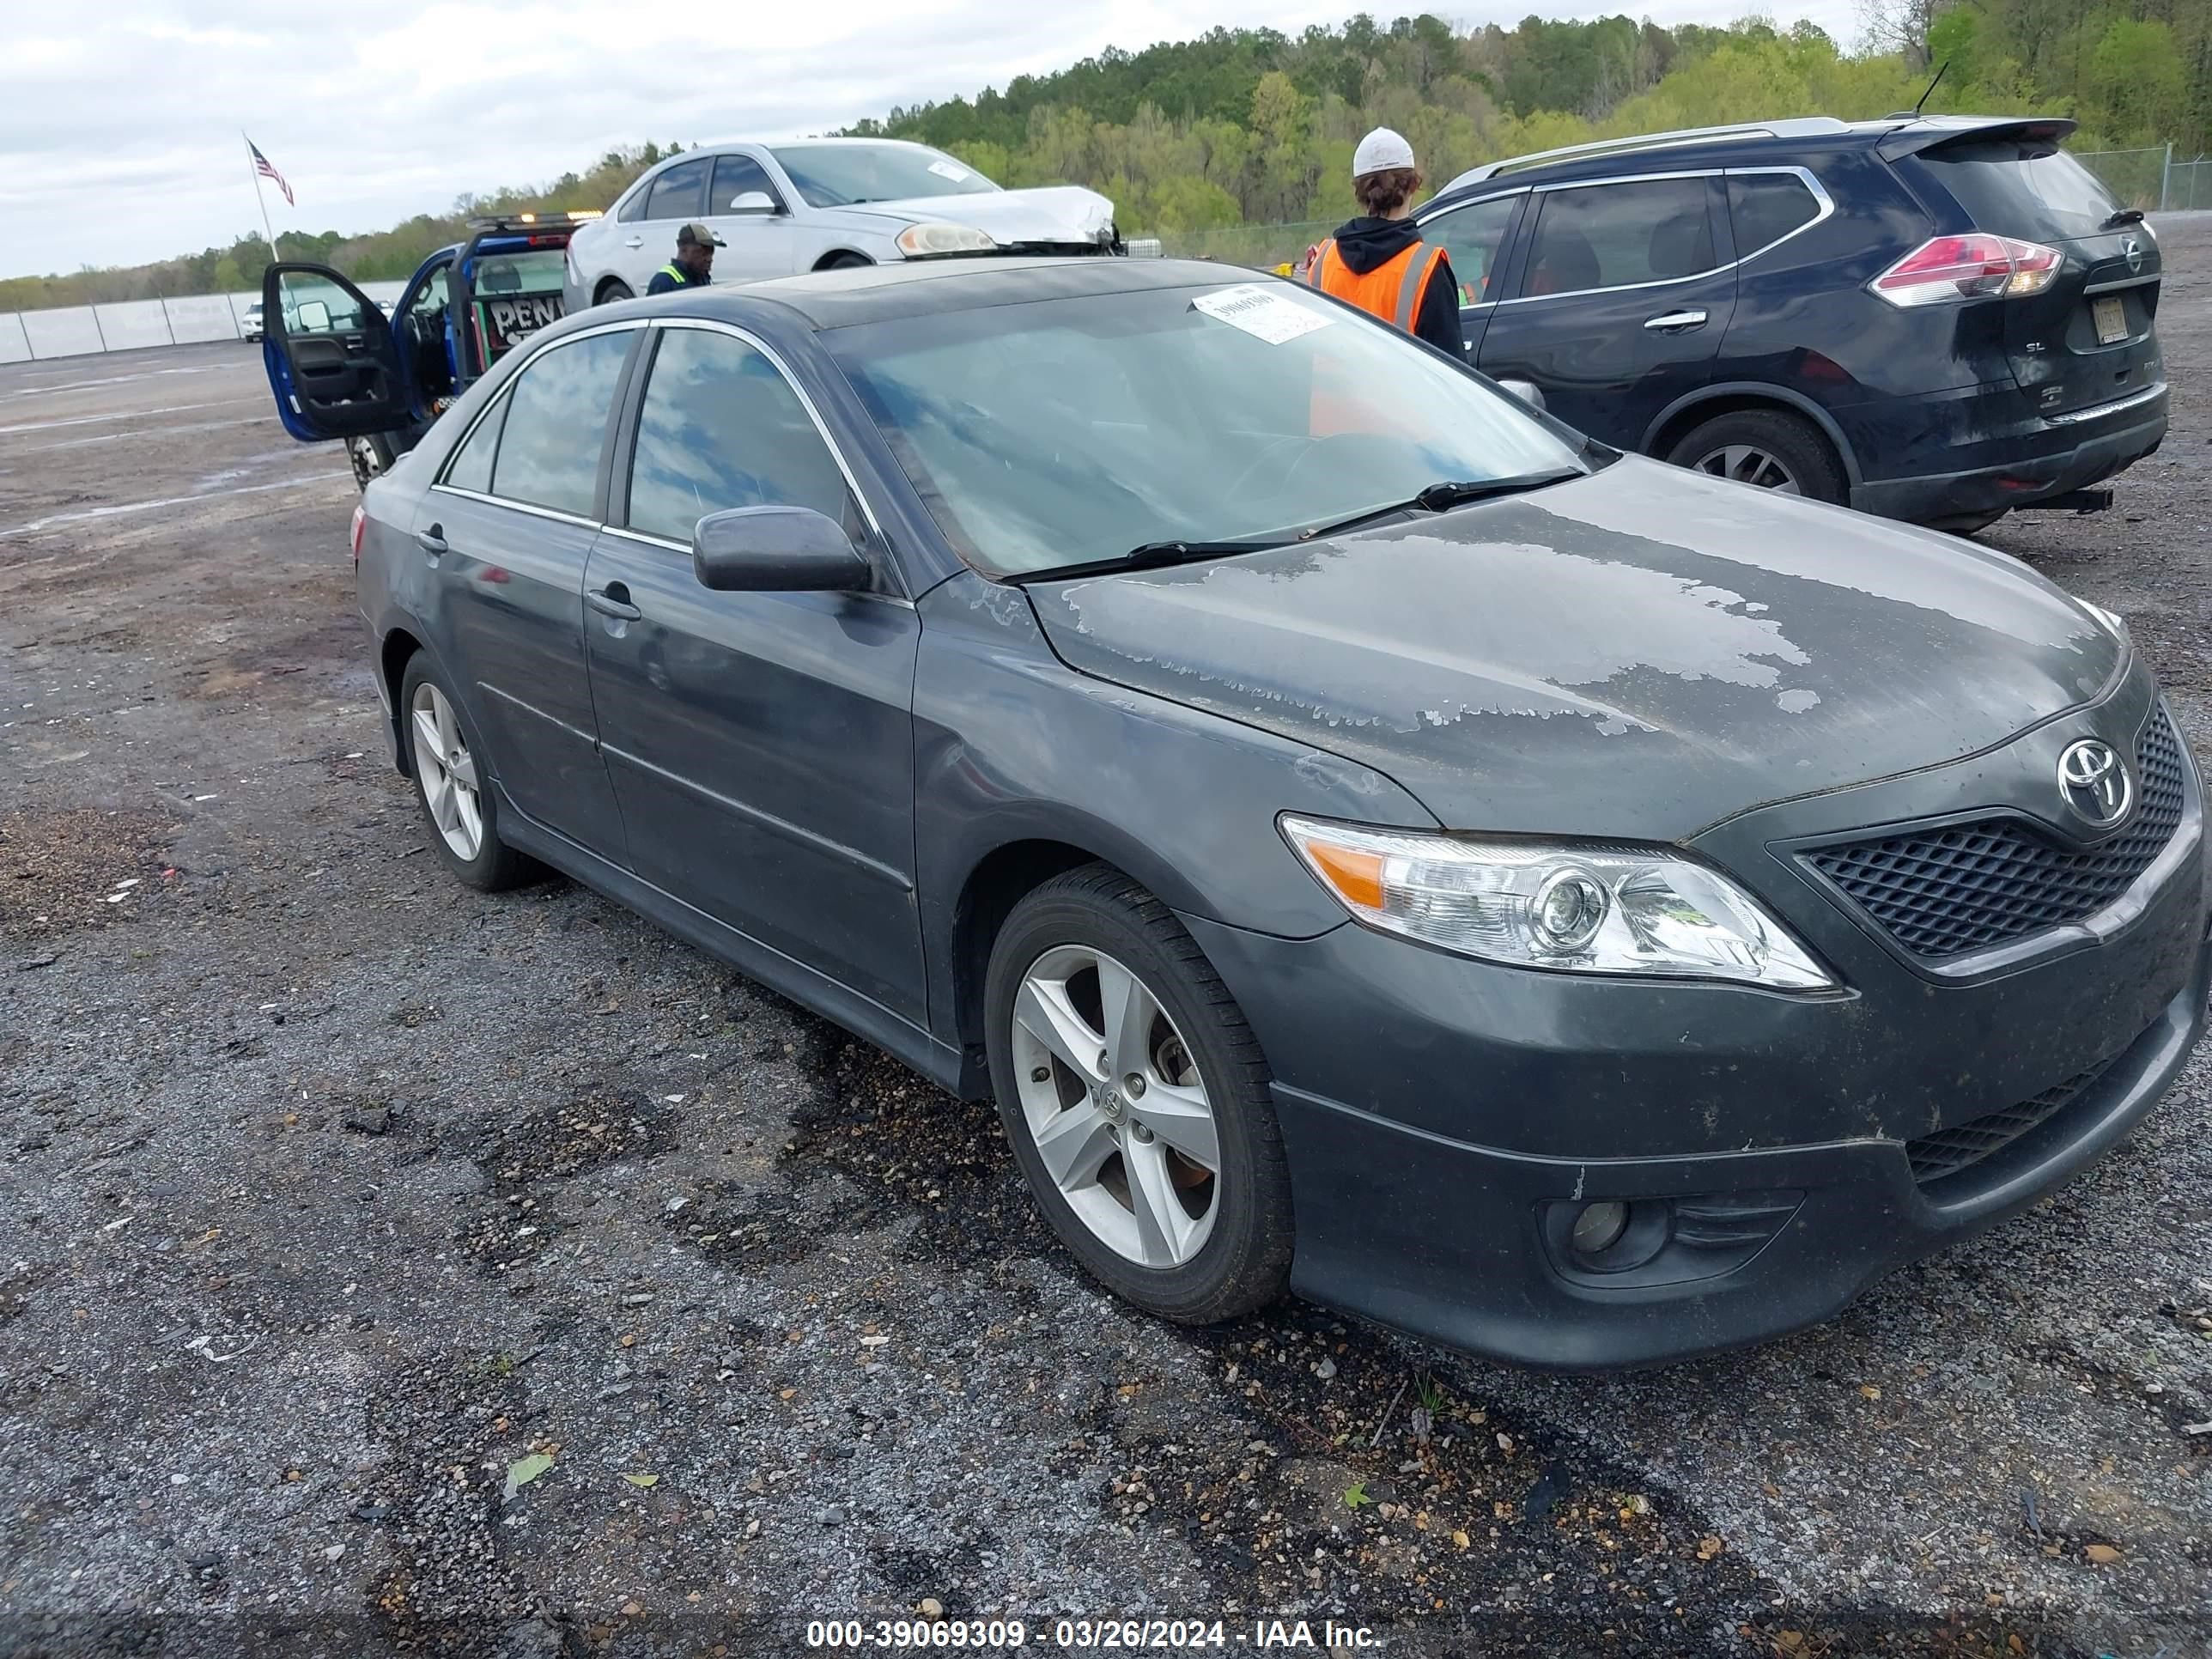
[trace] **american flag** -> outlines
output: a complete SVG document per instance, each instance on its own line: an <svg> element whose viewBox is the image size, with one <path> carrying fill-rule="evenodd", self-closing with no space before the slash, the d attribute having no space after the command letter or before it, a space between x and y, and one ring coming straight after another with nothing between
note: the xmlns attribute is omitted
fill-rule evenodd
<svg viewBox="0 0 2212 1659"><path fill-rule="evenodd" d="M248 138L247 142L256 172L258 175L272 180L283 194L288 205L297 206L292 189L281 173Z"/></svg>

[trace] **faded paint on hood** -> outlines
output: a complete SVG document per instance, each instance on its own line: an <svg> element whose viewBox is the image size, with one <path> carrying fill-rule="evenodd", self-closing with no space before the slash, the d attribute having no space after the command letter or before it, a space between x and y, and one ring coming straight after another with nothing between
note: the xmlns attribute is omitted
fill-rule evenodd
<svg viewBox="0 0 2212 1659"><path fill-rule="evenodd" d="M1933 766L1984 750L2099 694L2123 663L2124 647L2058 589L2014 560L1966 542L1628 458L1590 477L1400 526L1217 562L1028 586L1054 648L1077 671L1218 713L1364 763L1397 781L1452 828L1674 839L1753 806Z"/></svg>
<svg viewBox="0 0 2212 1659"><path fill-rule="evenodd" d="M1115 205L1107 198L1079 186L1060 186L980 192L858 204L835 211L908 223L938 221L981 228L1001 243L1096 244L1109 238L1115 217Z"/></svg>

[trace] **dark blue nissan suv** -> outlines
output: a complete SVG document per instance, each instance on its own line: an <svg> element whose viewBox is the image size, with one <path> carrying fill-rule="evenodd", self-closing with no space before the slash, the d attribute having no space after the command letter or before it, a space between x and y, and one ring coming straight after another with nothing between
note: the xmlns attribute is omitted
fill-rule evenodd
<svg viewBox="0 0 2212 1659"><path fill-rule="evenodd" d="M2108 505L2092 489L2157 448L2166 430L2168 399L2154 325L2162 265L2152 228L2058 147L2075 125L2066 119L1897 117L1856 124L1820 117L1653 135L1491 162L1452 179L1419 214L1425 235L1446 247L1459 280L1468 358L1492 378L1535 389L1552 414L1605 442L1715 474L1950 530L1976 531L2016 507Z"/></svg>

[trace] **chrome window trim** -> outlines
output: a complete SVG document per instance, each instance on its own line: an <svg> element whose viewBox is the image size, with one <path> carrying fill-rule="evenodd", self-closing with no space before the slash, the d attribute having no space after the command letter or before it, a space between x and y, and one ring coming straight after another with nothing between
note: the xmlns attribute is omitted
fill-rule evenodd
<svg viewBox="0 0 2212 1659"><path fill-rule="evenodd" d="M1726 263L1681 276L1541 295L1517 295L1504 300L1462 307L1463 311L1659 289L1703 280L1741 268L1826 220L1837 211L1834 200L1810 170L1798 165L1674 171L1537 185L1523 187L1532 194L1548 194L1563 191L1684 179L1784 173L1796 177L1813 193L1820 208L1815 216L1785 235Z"/></svg>
<svg viewBox="0 0 2212 1659"><path fill-rule="evenodd" d="M507 375L498 389L471 419L441 465L429 490L510 507L560 522L599 527L602 521L447 483L459 455L481 426L508 398L516 381L541 356L575 342L612 333L635 331L647 326L645 319L623 319L592 325L551 341L526 348L527 355ZM611 407L609 419L618 418L619 410Z"/></svg>
<svg viewBox="0 0 2212 1659"><path fill-rule="evenodd" d="M769 343L743 326L714 319L687 318L654 318L645 325L657 330L685 330L723 334L735 338L761 353L776 370L804 408L857 503L875 543L888 554L890 543L851 466L811 398L793 374L786 360ZM635 444L633 432L631 463L634 475ZM651 392L650 365L645 391ZM892 574L902 582L902 574L894 569ZM642 399L638 409L641 422Z"/></svg>

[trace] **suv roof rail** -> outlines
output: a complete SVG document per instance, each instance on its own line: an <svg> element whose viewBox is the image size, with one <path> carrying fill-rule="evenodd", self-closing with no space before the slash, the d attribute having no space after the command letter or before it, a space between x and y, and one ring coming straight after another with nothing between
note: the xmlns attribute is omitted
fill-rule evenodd
<svg viewBox="0 0 2212 1659"><path fill-rule="evenodd" d="M1791 138L1830 136L1851 131L1851 125L1832 117L1807 117L1680 130L1591 142L1486 162L1458 175L1437 193L1442 195L1464 185L1483 182L1498 176L1573 157L1594 157L1687 144L1717 143L1741 137Z"/></svg>

